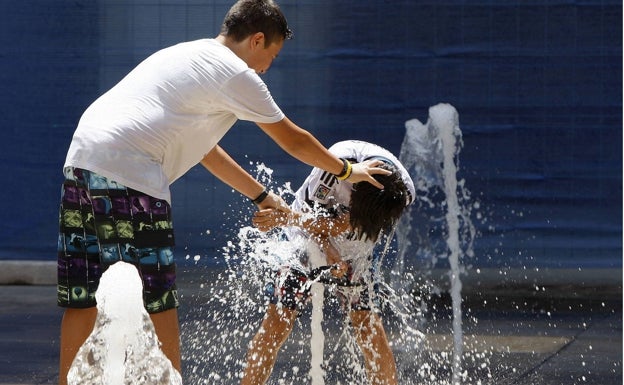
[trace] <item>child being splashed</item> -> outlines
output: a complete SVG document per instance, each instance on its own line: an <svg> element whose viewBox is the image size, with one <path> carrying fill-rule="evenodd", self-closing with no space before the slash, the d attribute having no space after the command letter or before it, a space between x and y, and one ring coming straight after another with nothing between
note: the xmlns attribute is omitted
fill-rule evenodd
<svg viewBox="0 0 624 385"><path fill-rule="evenodd" d="M291 333L295 320L310 296L311 283L318 281L331 284L337 295L343 302L349 315L357 342L364 356L367 375L371 383L383 385L397 385L396 366L375 301L376 293L373 283L377 265L372 252L382 233L389 234L399 218L415 197L414 185L407 171L392 153L374 144L351 140L337 143L328 149L335 155L354 163L371 160L378 162L378 166L390 170L393 174L374 176L385 187L381 190L365 182L353 184L315 168L297 192L295 201L290 208L260 210L254 217L253 223L261 230L267 231L277 227L284 227L284 247L278 246L270 252L291 254L282 259L299 255L299 262L282 267L276 272L277 278L269 293L271 301L261 327L251 342L242 385L264 384L270 376L279 349ZM306 240L305 245L293 255L291 244L302 245L301 238Z"/></svg>

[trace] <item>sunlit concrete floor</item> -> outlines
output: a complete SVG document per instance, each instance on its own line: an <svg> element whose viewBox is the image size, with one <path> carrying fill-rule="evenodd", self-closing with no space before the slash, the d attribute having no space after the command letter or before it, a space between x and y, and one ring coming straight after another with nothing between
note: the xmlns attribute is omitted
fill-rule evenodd
<svg viewBox="0 0 624 385"><path fill-rule="evenodd" d="M462 327L463 338L461 368L462 384L528 384L552 385L589 384L602 385L622 383L622 306L621 287L586 288L555 287L536 292L527 288L510 288L470 294L464 297ZM57 382L58 368L59 330L62 312L55 304L56 291L53 285L1 285L0 293L0 385L17 384L53 384ZM215 309L214 291L208 289L213 278L190 275L179 281L182 304L180 311L185 353L183 376L187 383L199 383L200 379L210 379L204 383L237 384L236 374L244 357L246 346L262 317L261 309L240 321L236 312L227 312L227 302ZM427 308L420 319L417 331L423 335L417 346L407 346L410 342L393 342L393 348L400 372L401 384L447 384L453 373L450 363L454 344L450 299L445 294L426 298ZM309 365L309 313L304 313L298 321L294 331L278 357L271 382L288 384L291 377L302 377L304 384ZM330 309L325 321L327 367L325 377L325 384L349 384L344 364L336 356L345 349L335 347L346 344L340 312ZM213 344L220 340L210 337L220 334L227 334L227 351L230 356L201 355L202 343ZM394 314L384 314L390 341L400 341L403 330L393 322ZM236 334L241 322L250 323L242 332Z"/></svg>

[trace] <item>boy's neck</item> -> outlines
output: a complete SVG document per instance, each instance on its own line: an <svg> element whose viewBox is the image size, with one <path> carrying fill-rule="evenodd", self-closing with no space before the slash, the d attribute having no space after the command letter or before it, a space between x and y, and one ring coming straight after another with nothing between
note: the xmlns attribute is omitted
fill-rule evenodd
<svg viewBox="0 0 624 385"><path fill-rule="evenodd" d="M245 48L248 38L238 42L231 38L224 35L219 35L214 39L228 48L236 55L240 58L244 60L247 56Z"/></svg>

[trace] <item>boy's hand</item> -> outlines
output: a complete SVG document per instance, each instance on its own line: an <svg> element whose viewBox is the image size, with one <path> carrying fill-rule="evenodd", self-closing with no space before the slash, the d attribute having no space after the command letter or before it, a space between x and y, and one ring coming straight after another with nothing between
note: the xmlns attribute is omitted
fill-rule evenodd
<svg viewBox="0 0 624 385"><path fill-rule="evenodd" d="M270 191L268 195L260 204L257 204L257 207L262 210L262 209L275 208L281 210L284 208L288 209L288 205L286 203L282 198L282 197Z"/></svg>
<svg viewBox="0 0 624 385"><path fill-rule="evenodd" d="M370 183L381 190L385 187L371 176L373 175L379 174L384 175L388 175L392 174L392 171L377 167L384 162L375 159L366 161L352 164L352 173L346 180L351 183L364 182Z"/></svg>
<svg viewBox="0 0 624 385"><path fill-rule="evenodd" d="M279 227L283 227L288 225L288 222L290 211L271 208L266 209L262 209L255 213L252 219L252 224L256 227L261 231L265 232L273 229Z"/></svg>

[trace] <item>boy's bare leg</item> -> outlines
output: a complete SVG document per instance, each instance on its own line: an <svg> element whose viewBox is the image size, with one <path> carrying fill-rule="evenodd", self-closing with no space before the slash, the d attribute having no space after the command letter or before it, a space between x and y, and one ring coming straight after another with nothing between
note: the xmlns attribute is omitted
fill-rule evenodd
<svg viewBox="0 0 624 385"><path fill-rule="evenodd" d="M78 351L92 332L94 326L97 313L96 306L91 308L79 309L67 308L64 313L61 325L60 356L59 385L67 385L67 376L72 363Z"/></svg>
<svg viewBox="0 0 624 385"><path fill-rule="evenodd" d="M247 355L247 361L243 377L241 381L241 385L261 385L265 384L271 373L279 351L281 347L291 332L297 315L296 311L270 304L264 319L260 328L250 343Z"/></svg>
<svg viewBox="0 0 624 385"><path fill-rule="evenodd" d="M92 332L97 314L97 307L78 309L67 308L62 319L61 329L59 385L67 385L67 376L72 363L78 351ZM161 348L165 355L169 358L172 363L173 367L181 373L180 343L178 318L176 308L159 313L149 314L154 325L158 338L162 344Z"/></svg>
<svg viewBox="0 0 624 385"><path fill-rule="evenodd" d="M180 339L179 324L177 309L172 309L157 313L150 314L150 317L155 328L156 333L161 344L161 349L167 357L171 361L172 365L178 372L182 373L181 368Z"/></svg>
<svg viewBox="0 0 624 385"><path fill-rule="evenodd" d="M393 354L387 339L381 318L373 312L369 311L351 311L350 316L353 326L358 344L364 356L366 369L370 383L378 385L397 385L396 365Z"/></svg>

